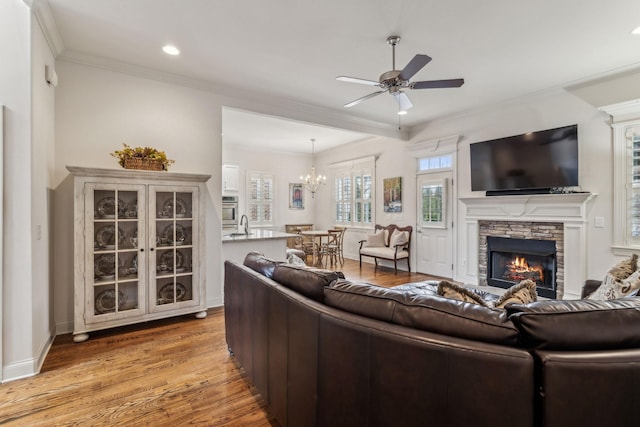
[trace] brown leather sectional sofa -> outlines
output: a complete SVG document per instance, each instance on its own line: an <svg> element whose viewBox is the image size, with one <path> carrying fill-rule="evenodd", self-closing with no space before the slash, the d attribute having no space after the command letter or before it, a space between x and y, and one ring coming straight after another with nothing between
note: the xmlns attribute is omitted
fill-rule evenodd
<svg viewBox="0 0 640 427"><path fill-rule="evenodd" d="M545 301L524 305L509 305L507 310L498 310L435 296L433 284L426 283L403 289L389 289L341 280L341 274L301 268L268 260L251 253L243 264L226 261L224 290L227 345L282 426L563 426L640 426L640 297L608 301Z"/></svg>

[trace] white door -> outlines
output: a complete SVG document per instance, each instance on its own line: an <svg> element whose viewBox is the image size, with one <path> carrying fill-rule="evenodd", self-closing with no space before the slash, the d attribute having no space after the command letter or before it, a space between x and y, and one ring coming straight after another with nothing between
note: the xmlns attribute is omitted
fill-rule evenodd
<svg viewBox="0 0 640 427"><path fill-rule="evenodd" d="M452 171L440 172L417 175L417 209L416 248L417 272L448 278L453 278L453 242L452 219Z"/></svg>

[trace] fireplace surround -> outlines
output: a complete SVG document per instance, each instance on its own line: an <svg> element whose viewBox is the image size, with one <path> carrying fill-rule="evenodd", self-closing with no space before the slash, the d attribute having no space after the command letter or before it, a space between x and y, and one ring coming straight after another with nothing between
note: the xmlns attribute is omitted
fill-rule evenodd
<svg viewBox="0 0 640 427"><path fill-rule="evenodd" d="M486 235L556 241L556 299L579 299L587 270L587 204L597 196L591 193L476 197L459 199L467 211L463 213L464 225L458 229L463 243L460 249L459 262L460 266L457 280L472 284L487 285L486 250ZM481 226L490 227L481 233Z"/></svg>

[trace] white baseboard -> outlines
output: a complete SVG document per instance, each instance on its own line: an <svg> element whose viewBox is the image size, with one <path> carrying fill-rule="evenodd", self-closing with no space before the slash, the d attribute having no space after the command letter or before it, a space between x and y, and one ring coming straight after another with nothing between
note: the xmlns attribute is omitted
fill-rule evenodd
<svg viewBox="0 0 640 427"><path fill-rule="evenodd" d="M37 361L35 358L31 358L20 361L14 362L10 364L3 366L3 383L29 377L34 376L37 372L35 368Z"/></svg>

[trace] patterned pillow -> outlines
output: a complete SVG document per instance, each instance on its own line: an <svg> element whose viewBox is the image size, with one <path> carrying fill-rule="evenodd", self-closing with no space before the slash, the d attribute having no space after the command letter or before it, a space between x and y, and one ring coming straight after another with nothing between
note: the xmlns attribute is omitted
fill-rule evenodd
<svg viewBox="0 0 640 427"><path fill-rule="evenodd" d="M531 280L523 280L518 284L511 287L496 301L494 307L497 308L504 308L506 305L511 303L526 304L537 301L536 283Z"/></svg>
<svg viewBox="0 0 640 427"><path fill-rule="evenodd" d="M437 294L446 298L459 300L465 302L477 304L488 307L488 304L478 295L472 291L466 288L454 284L446 281L443 281L438 284Z"/></svg>
<svg viewBox="0 0 640 427"><path fill-rule="evenodd" d="M385 231L381 230L373 234L369 234L363 246L366 247L384 247L385 245L385 237L384 232Z"/></svg>
<svg viewBox="0 0 640 427"><path fill-rule="evenodd" d="M606 274L600 286L591 294L586 298L593 300L608 300L620 298L625 296L640 288L640 272L637 271L637 254L633 254L630 258L621 261L612 267Z"/></svg>

